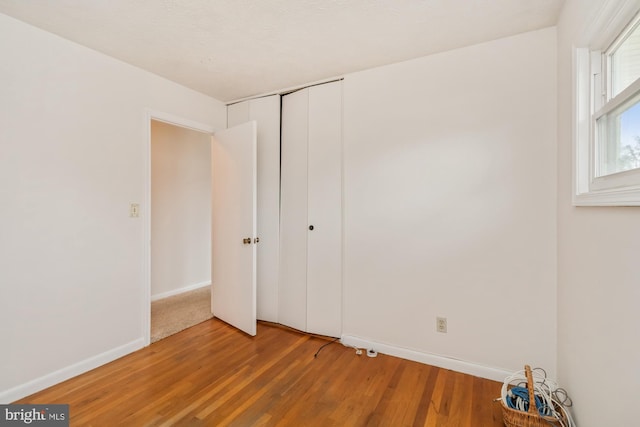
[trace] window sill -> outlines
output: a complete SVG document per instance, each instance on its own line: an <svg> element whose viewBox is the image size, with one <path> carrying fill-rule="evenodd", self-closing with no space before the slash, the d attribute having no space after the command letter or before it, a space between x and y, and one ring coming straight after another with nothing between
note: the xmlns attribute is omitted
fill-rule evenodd
<svg viewBox="0 0 640 427"><path fill-rule="evenodd" d="M574 206L640 206L640 186L636 186L632 187L628 187L595 191L591 191L587 193L575 194L572 201Z"/></svg>

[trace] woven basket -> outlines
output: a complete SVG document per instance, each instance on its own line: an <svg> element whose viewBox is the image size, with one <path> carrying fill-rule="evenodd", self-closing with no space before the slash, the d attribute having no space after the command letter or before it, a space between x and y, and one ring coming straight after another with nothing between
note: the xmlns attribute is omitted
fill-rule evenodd
<svg viewBox="0 0 640 427"><path fill-rule="evenodd" d="M560 427L561 423L555 418L540 415L534 397L533 378L532 371L529 365L525 365L525 371L527 382L527 387L529 395L529 408L528 412L521 411L507 407L505 402L501 400L504 424L508 427ZM562 414L564 426L568 425L564 416L564 412L558 411Z"/></svg>

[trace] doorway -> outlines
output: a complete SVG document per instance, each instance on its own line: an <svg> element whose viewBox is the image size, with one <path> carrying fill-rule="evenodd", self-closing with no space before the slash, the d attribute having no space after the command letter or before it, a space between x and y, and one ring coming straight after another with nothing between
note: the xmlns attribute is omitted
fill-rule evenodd
<svg viewBox="0 0 640 427"><path fill-rule="evenodd" d="M149 205L150 212L148 224L149 240L149 299L148 344L163 338L212 317L211 307L211 139L209 130L187 126L150 116L149 127Z"/></svg>

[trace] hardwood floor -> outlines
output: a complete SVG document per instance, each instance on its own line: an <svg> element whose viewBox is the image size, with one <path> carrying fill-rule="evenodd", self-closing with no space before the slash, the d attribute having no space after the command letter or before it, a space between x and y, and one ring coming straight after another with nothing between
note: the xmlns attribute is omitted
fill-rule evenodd
<svg viewBox="0 0 640 427"><path fill-rule="evenodd" d="M21 400L15 403L69 403L72 426L379 426L461 426L497 427L503 425L499 403L492 401L501 392L499 383L380 354L375 358L355 355L355 350L336 343L328 344L315 359L314 355L327 340L266 323L259 323L257 336L252 338L239 332L219 320L212 319L167 338L123 358Z"/></svg>

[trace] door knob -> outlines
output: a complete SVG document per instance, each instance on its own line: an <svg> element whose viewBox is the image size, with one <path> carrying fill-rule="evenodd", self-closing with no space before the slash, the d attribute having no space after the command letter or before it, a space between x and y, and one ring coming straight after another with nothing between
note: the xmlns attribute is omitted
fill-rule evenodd
<svg viewBox="0 0 640 427"><path fill-rule="evenodd" d="M257 238L254 238L254 243L258 243L260 241L259 237L255 237Z"/></svg>
<svg viewBox="0 0 640 427"><path fill-rule="evenodd" d="M309 228L310 231L313 231L314 230L314 226L312 225L310 225Z"/></svg>
<svg viewBox="0 0 640 427"><path fill-rule="evenodd" d="M244 239L243 240L243 244L251 244L251 238L246 238Z"/></svg>

